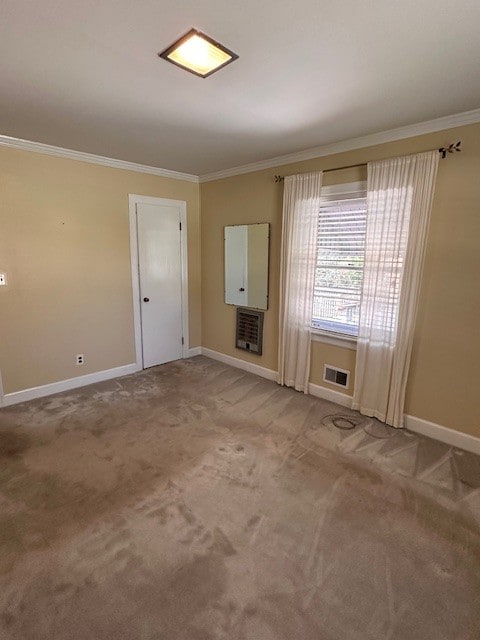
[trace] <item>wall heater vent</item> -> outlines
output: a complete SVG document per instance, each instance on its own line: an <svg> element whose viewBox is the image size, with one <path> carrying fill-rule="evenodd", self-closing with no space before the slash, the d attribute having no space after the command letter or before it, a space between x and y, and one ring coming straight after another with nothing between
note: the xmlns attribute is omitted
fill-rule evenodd
<svg viewBox="0 0 480 640"><path fill-rule="evenodd" d="M328 383L348 389L349 383L350 371L342 369L326 364L324 366L324 375L323 380Z"/></svg>
<svg viewBox="0 0 480 640"><path fill-rule="evenodd" d="M260 355L262 354L263 338L263 328L264 312L241 308L237 308L236 325L236 347Z"/></svg>

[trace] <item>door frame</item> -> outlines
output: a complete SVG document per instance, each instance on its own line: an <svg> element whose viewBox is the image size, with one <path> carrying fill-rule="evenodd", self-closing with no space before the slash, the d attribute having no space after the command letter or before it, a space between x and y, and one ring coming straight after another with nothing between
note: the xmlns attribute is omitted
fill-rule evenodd
<svg viewBox="0 0 480 640"><path fill-rule="evenodd" d="M182 288L181 302L182 306L182 331L183 337L182 358L188 357L189 347L188 295L188 275L187 226L187 210L185 201L146 196L134 194L129 194L129 216L130 238L130 248L134 327L136 362L137 370L143 370L143 354L140 297L139 267L137 221L137 204L164 205L176 206L180 207L181 237L181 254Z"/></svg>

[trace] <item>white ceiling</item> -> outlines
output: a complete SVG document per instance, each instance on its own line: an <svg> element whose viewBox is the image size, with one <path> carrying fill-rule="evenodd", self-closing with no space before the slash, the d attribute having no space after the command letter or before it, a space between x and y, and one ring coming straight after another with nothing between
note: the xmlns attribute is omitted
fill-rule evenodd
<svg viewBox="0 0 480 640"><path fill-rule="evenodd" d="M480 107L480 0L341 0L243 0L239 2L212 0L83 0L2 0L0 11L0 134L168 169L199 175ZM161 60L156 54L192 27L198 28L240 55L240 59L204 80Z"/></svg>

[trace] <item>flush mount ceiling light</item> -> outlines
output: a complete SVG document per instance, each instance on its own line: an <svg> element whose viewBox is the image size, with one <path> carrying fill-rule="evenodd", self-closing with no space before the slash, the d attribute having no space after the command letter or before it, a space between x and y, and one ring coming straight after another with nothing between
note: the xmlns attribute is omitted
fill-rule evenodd
<svg viewBox="0 0 480 640"><path fill-rule="evenodd" d="M158 55L162 58L201 77L207 77L238 58L238 55L229 50L206 35L193 28L190 31Z"/></svg>

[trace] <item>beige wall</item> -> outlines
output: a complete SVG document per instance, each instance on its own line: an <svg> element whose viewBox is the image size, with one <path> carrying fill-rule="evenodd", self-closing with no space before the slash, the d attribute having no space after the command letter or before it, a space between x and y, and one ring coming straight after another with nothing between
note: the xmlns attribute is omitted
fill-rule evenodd
<svg viewBox="0 0 480 640"><path fill-rule="evenodd" d="M0 147L0 270L8 274L8 287L0 287L0 364L5 394L28 388L132 363L135 359L130 264L128 193L183 200L187 202L188 232L190 346L200 346L201 333L199 184L170 179ZM73 364L76 353L85 353L86 364L80 367Z"/></svg>
<svg viewBox="0 0 480 640"><path fill-rule="evenodd" d="M279 257L281 225L282 186L274 183L273 176L348 165L436 148L461 138L463 149L460 154L441 161L431 222L406 402L406 413L461 431L480 436L480 404L476 401L480 388L480 342L478 325L480 317L480 288L477 283L480 265L480 125L476 124L399 141L201 184L202 232L202 292L203 346L272 369L277 370ZM267 222L271 223L270 290L270 306L265 315L264 354L260 357L234 348L235 308L223 303L223 225ZM314 341L312 345L311 382L338 390L322 381L324 362L354 371L355 352ZM325 175L325 184L365 179L365 169L354 169Z"/></svg>

